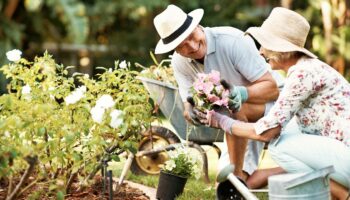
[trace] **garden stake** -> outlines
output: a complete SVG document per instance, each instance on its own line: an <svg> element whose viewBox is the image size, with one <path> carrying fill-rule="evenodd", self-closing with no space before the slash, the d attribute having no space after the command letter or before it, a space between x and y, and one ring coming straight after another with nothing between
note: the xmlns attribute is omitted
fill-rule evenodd
<svg viewBox="0 0 350 200"><path fill-rule="evenodd" d="M107 174L107 168L108 164L106 159L103 159L102 162L103 162L102 166L103 172L103 177L102 175L103 181L103 194L102 192L103 198L106 191Z"/></svg>
<svg viewBox="0 0 350 200"><path fill-rule="evenodd" d="M113 177L112 170L108 170L109 184L108 186L109 190L109 200L113 200Z"/></svg>
<svg viewBox="0 0 350 200"><path fill-rule="evenodd" d="M242 195L246 200L258 200L258 199L255 195L251 193L247 187L232 173L234 169L234 165L230 165L232 164L228 165L220 171L220 172L217 177L217 182L224 182L225 180L229 180L236 188Z"/></svg>
<svg viewBox="0 0 350 200"><path fill-rule="evenodd" d="M132 152L129 152L127 160L124 165L123 170L122 168L122 172L120 176L118 184L120 185L122 184L127 173L130 168L130 167L135 156L134 155Z"/></svg>

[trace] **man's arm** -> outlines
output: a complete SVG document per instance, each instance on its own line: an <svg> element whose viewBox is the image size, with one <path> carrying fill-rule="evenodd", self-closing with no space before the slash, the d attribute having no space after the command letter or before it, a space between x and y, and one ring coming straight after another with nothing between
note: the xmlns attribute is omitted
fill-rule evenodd
<svg viewBox="0 0 350 200"><path fill-rule="evenodd" d="M248 98L246 102L251 103L259 104L263 104L267 102L276 100L279 94L279 90L275 81L270 72L266 72L263 76L258 79L249 86L246 87L248 92Z"/></svg>

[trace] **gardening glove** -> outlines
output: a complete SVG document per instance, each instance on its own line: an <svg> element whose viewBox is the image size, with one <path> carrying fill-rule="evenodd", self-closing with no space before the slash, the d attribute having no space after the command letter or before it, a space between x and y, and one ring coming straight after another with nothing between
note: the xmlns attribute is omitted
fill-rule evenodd
<svg viewBox="0 0 350 200"><path fill-rule="evenodd" d="M231 87L226 81L222 79L220 82L224 88L229 90L230 92L228 105L229 109L233 111L234 112L238 112L241 108L242 104L247 101L248 97L248 92L246 87L242 86L233 86Z"/></svg>
<svg viewBox="0 0 350 200"><path fill-rule="evenodd" d="M190 105L191 106L186 106L185 108L184 115L185 119L192 124L197 126L200 125L201 125L201 123L198 118L199 117L195 114L194 110L198 110L194 108L195 104L193 98L191 97L187 97L187 101Z"/></svg>
<svg viewBox="0 0 350 200"><path fill-rule="evenodd" d="M205 113L200 111L196 109L197 110L194 110L195 113L198 117L201 123L205 124L213 128L218 128L223 130L228 133L232 135L232 127L235 122L236 124L236 120L232 119L232 118L214 111L215 110L208 111Z"/></svg>

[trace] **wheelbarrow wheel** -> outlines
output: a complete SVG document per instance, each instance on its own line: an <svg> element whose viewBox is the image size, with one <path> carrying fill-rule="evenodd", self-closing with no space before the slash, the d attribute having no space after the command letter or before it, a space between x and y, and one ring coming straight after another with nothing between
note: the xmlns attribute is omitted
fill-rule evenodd
<svg viewBox="0 0 350 200"><path fill-rule="evenodd" d="M150 130L142 134L144 135L139 144L138 150L140 151L149 150L181 142L177 135L175 133L164 127L158 126L152 126ZM156 175L160 173L160 168L163 163L169 159L166 152L162 152L153 154L140 156L135 156L130 168L131 172L138 175Z"/></svg>

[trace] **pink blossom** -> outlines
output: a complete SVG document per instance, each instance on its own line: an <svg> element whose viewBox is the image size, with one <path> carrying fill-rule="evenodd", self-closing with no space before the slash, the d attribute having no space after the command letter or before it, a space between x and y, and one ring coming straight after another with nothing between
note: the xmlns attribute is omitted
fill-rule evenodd
<svg viewBox="0 0 350 200"><path fill-rule="evenodd" d="M212 70L211 73L208 74L209 83L210 82L211 82L216 85L219 85L220 83L220 72L216 71L217 70Z"/></svg>
<svg viewBox="0 0 350 200"><path fill-rule="evenodd" d="M207 97L208 100L210 100L208 101L212 103L215 102L219 101L221 99L217 96L212 94L208 94Z"/></svg>
<svg viewBox="0 0 350 200"><path fill-rule="evenodd" d="M217 85L216 87L215 85L215 90L217 94L223 93L222 92L224 89L222 85Z"/></svg>
<svg viewBox="0 0 350 200"><path fill-rule="evenodd" d="M204 93L205 94L210 94L212 91L214 87L213 83L207 82L205 82L195 81L193 85L194 89L200 94Z"/></svg>
<svg viewBox="0 0 350 200"><path fill-rule="evenodd" d="M203 73L198 73L197 75L198 79L197 80L201 82L204 82L205 78L206 80L207 74Z"/></svg>
<svg viewBox="0 0 350 200"><path fill-rule="evenodd" d="M226 89L222 91L221 96L223 99L228 98L230 93L229 94L229 90L226 90Z"/></svg>
<svg viewBox="0 0 350 200"><path fill-rule="evenodd" d="M224 98L226 99L220 99L212 103L215 105L223 106L227 106L228 104L228 98Z"/></svg>
<svg viewBox="0 0 350 200"><path fill-rule="evenodd" d="M204 83L204 85L203 92L208 95L209 94L211 93L214 88L214 87L213 83L209 82L208 82Z"/></svg>
<svg viewBox="0 0 350 200"><path fill-rule="evenodd" d="M194 81L193 86L193 96L195 100L197 106L202 107L205 109L210 109L212 105L226 106L227 108L229 99L228 100L229 95L229 91L224 89L224 88L220 83L220 74L218 71L212 70L210 74L198 73L197 75L197 79Z"/></svg>

